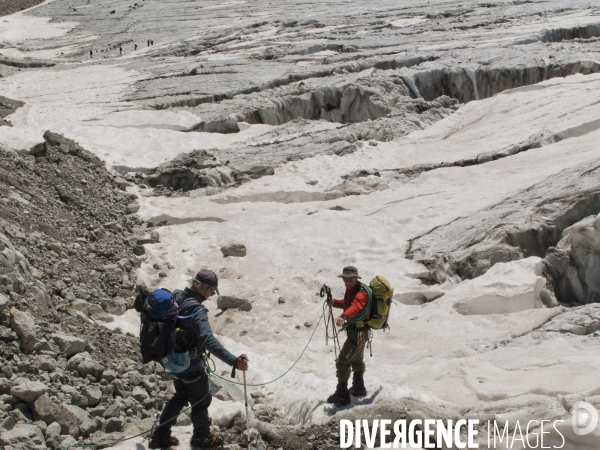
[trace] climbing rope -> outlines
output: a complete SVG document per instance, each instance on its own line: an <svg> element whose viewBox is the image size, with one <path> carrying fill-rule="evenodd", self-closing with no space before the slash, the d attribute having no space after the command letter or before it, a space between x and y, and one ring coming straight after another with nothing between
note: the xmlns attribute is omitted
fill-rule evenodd
<svg viewBox="0 0 600 450"><path fill-rule="evenodd" d="M111 447L118 444L152 432L158 428L176 419L179 416L174 416L164 422L149 429L129 437L113 441L95 444L75 444L61 448L61 450L67 450L73 448L100 448ZM195 403L187 408L181 411L181 414L191 409L202 401L209 395L212 384L209 377L213 376L233 384L243 385L244 384L224 378L215 373L216 367L214 361L209 357L205 357L205 368L208 375L209 376L207 393L199 400ZM318 321L308 341L297 360L293 363L291 367L278 377L268 382L256 384L247 384L247 386L262 386L270 384L280 379L290 372L303 356L308 346L312 340L319 325L324 316L325 312L323 312ZM154 383L158 383L157 377Z"/></svg>
<svg viewBox="0 0 600 450"><path fill-rule="evenodd" d="M319 325L325 314L324 312L323 312L314 328L314 329L307 343L299 356L289 369L288 369L282 374L276 378L270 381L262 383L258 383L254 384L248 383L247 386L255 386L253 387L263 386L267 385L279 380L292 370L302 357L309 345L312 340ZM213 372L213 376L230 383L239 385L243 385L243 383L238 382L227 379L220 376ZM214 367L214 361L213 364Z"/></svg>

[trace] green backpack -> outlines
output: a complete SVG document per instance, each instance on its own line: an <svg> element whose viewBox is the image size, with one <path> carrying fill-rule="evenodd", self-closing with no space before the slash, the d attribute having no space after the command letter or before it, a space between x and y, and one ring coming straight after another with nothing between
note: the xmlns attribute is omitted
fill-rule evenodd
<svg viewBox="0 0 600 450"><path fill-rule="evenodd" d="M393 293L393 289L388 281L383 277L378 275L372 279L369 286L372 297L369 302L371 306L370 314L370 318L367 323L372 329L382 329L389 328L388 320Z"/></svg>
<svg viewBox="0 0 600 450"><path fill-rule="evenodd" d="M368 285L361 283L361 288L367 293L368 299L366 308L359 314L346 324L354 323L359 329L365 326L365 318L370 314L370 318L366 323L370 327L377 330L382 329L389 328L388 322L389 312L393 294L393 290L388 281L384 277L377 275Z"/></svg>

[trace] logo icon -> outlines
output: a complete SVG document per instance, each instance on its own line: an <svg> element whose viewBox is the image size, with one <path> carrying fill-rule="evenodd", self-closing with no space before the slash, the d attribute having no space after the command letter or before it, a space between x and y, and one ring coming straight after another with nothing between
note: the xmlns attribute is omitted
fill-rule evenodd
<svg viewBox="0 0 600 450"><path fill-rule="evenodd" d="M598 411L590 404L581 400L580 402L575 403L572 409L572 425L574 433L580 436L587 435L594 431L594 430L598 424L599 418Z"/></svg>

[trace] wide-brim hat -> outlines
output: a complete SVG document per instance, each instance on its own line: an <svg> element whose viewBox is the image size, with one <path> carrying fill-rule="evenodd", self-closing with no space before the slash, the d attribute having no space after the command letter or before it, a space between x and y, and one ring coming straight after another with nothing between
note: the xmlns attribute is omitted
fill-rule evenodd
<svg viewBox="0 0 600 450"><path fill-rule="evenodd" d="M356 278L360 279L361 278L358 273L358 269L356 267L352 266L348 266L343 268L342 274L338 275L338 277L343 278Z"/></svg>

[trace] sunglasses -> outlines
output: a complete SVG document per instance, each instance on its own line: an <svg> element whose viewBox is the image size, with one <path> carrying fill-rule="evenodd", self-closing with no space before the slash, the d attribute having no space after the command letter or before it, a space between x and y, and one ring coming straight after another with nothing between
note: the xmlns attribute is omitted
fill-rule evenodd
<svg viewBox="0 0 600 450"><path fill-rule="evenodd" d="M357 278L355 277L351 278L343 278L344 283L349 282L353 282L357 280Z"/></svg>

